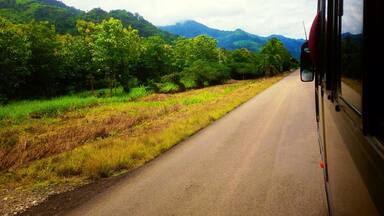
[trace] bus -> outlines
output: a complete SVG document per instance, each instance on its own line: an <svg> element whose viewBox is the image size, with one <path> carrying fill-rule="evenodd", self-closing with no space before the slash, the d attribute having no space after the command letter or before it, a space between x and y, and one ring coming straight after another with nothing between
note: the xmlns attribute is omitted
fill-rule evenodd
<svg viewBox="0 0 384 216"><path fill-rule="evenodd" d="M303 82L314 82L315 93L316 113L321 160L327 197L328 211L329 215L384 215L384 101L383 68L384 60L382 52L384 38L381 32L384 26L383 17L384 12L383 0L318 0L317 15L312 24L308 41L304 43L301 49L301 64L300 75Z"/></svg>

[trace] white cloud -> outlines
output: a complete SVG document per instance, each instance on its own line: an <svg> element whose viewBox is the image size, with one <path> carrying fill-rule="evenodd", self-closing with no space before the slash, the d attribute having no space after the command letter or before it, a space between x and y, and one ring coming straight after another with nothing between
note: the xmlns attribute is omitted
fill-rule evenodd
<svg viewBox="0 0 384 216"><path fill-rule="evenodd" d="M302 24L303 20L309 27L315 15L317 2L316 0L80 0L63 0L64 3L85 10L89 10L96 7L99 7L105 10L120 9L125 9L131 12L137 12L149 21L156 25L166 25L173 24L179 21L190 19L201 22L211 27L226 30L232 30L240 28L252 33L266 36L272 34L282 34L289 37L298 38L303 38L304 34Z"/></svg>
<svg viewBox="0 0 384 216"><path fill-rule="evenodd" d="M363 29L363 0L344 0L344 8L342 20L343 21L342 25L343 27L342 32L344 33L348 32L350 33L357 34L362 33Z"/></svg>

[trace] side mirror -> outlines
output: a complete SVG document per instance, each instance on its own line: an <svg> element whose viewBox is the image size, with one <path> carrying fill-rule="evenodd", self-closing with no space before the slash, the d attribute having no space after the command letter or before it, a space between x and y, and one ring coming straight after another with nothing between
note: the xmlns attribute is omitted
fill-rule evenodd
<svg viewBox="0 0 384 216"><path fill-rule="evenodd" d="M314 79L315 75L314 71L314 66L310 56L310 51L308 45L308 41L302 45L301 49L300 68L300 73L301 81L304 82L312 82Z"/></svg>

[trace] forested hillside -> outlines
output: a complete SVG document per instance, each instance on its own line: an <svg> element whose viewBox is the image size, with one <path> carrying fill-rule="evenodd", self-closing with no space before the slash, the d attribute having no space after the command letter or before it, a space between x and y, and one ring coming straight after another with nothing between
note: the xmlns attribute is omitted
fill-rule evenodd
<svg viewBox="0 0 384 216"><path fill-rule="evenodd" d="M232 50L236 49L245 48L250 50L259 52L264 44L271 38L278 38L295 58L298 59L300 54L300 48L304 40L300 39L295 39L289 38L279 35L272 35L268 37L264 37L248 33L240 29L236 29L235 31L224 31L208 27L202 24L192 20L177 23L174 25L164 26L158 27L161 29L177 35L183 36L189 38L204 34L212 37L217 39L219 47Z"/></svg>
<svg viewBox="0 0 384 216"><path fill-rule="evenodd" d="M70 7L59 1L53 0L0 0L0 16L4 17L16 23L23 23L30 22L33 18L37 21L47 21L55 25L57 32L61 34L66 33L76 33L76 21L79 19L95 22L100 22L105 19L114 18L121 20L125 27L131 26L139 31L140 35L145 37L149 36L160 35L168 41L175 39L175 36L167 32L162 31L138 14L133 14L125 10L114 10L107 12L99 8L96 8L87 12L82 11L76 8Z"/></svg>

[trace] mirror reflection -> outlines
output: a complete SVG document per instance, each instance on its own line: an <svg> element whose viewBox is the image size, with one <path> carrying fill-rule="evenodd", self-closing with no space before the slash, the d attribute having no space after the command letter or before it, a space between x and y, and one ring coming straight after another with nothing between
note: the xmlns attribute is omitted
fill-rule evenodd
<svg viewBox="0 0 384 216"><path fill-rule="evenodd" d="M363 36L363 0L344 0L345 5L344 12L342 19L341 56L341 87L342 97L350 104L361 111L362 109L361 101L362 95L362 71L363 69L362 64Z"/></svg>
<svg viewBox="0 0 384 216"><path fill-rule="evenodd" d="M314 80L314 74L313 65L310 56L310 54L308 46L308 42L306 42L302 45L301 49L300 68L300 72L301 80L304 82L310 82Z"/></svg>
<svg viewBox="0 0 384 216"><path fill-rule="evenodd" d="M301 72L301 80L304 82L310 82L314 80L314 73L311 71L307 69L302 69Z"/></svg>

